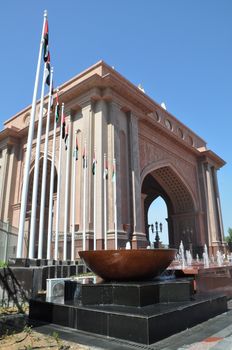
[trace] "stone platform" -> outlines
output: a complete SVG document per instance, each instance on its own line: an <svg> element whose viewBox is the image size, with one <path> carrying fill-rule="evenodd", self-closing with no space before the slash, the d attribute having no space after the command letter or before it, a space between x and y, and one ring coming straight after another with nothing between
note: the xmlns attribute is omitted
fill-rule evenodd
<svg viewBox="0 0 232 350"><path fill-rule="evenodd" d="M29 318L35 320L52 323L71 328L115 338L123 339L137 343L150 344L193 326L226 311L227 309L227 301L225 296L216 296L196 298L193 293L192 280L177 279L177 280L124 283L81 284L76 281L67 281L66 284L65 298L53 299L47 300L43 297L31 299L30 306Z"/></svg>
<svg viewBox="0 0 232 350"><path fill-rule="evenodd" d="M211 266L205 269L203 265L193 265L195 266L183 268L173 269L175 273L176 277L193 277L194 281L194 288L197 294L202 294L209 293L207 294L213 293L211 294L220 293L225 295L229 298L232 298L232 265L216 266Z"/></svg>

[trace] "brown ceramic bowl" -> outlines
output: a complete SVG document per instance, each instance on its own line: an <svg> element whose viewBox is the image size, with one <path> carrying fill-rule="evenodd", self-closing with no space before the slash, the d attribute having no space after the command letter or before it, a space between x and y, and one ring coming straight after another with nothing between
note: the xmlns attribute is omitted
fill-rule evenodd
<svg viewBox="0 0 232 350"><path fill-rule="evenodd" d="M175 257L176 249L141 249L135 250L108 250L86 251L79 252L80 257L84 260L87 266L96 274L105 280L116 281L124 281L147 280L159 275L166 269Z"/></svg>

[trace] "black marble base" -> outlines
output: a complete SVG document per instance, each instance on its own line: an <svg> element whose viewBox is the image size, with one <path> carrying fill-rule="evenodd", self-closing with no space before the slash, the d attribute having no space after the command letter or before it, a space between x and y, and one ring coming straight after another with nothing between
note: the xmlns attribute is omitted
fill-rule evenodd
<svg viewBox="0 0 232 350"><path fill-rule="evenodd" d="M190 300L193 294L192 280L180 279L180 280L141 282L126 283L118 282L92 284L81 284L76 281L65 281L65 297L65 302L71 300L74 295L77 302L77 296L79 296L79 302L83 305L108 304L131 306L142 307L148 305L159 303L166 303Z"/></svg>
<svg viewBox="0 0 232 350"><path fill-rule="evenodd" d="M197 324L226 311L227 309L227 300L225 296L213 296L193 300L191 285L190 281L178 281L157 282L121 283L105 283L93 285L88 285L70 282L69 288L66 292L66 303L63 298L53 299L47 301L43 298L31 299L30 304L29 318L35 320L52 323L88 332L131 341L144 344L150 344L176 333L191 327Z"/></svg>

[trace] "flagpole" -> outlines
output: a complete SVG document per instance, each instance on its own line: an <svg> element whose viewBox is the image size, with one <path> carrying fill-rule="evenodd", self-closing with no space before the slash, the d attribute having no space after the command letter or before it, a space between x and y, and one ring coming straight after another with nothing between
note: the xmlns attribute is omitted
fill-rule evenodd
<svg viewBox="0 0 232 350"><path fill-rule="evenodd" d="M27 202L28 190L29 181L30 165L32 145L34 134L35 115L36 111L36 101L38 89L40 71L43 45L43 37L45 25L47 18L47 12L45 9L44 14L44 19L41 38L39 51L37 67L35 79L34 89L32 101L32 108L30 117L30 121L28 134L27 145L27 150L25 158L25 164L23 180L20 215L19 226L18 238L17 247L17 253L16 255L18 259L22 257L23 250L24 228L26 213Z"/></svg>
<svg viewBox="0 0 232 350"><path fill-rule="evenodd" d="M97 166L96 162L97 164L96 157L96 149L95 147L94 154L95 160L94 158L95 163L95 167L94 172L95 170L94 177L94 250L96 250L96 196L97 180L96 182L97 178Z"/></svg>
<svg viewBox="0 0 232 350"><path fill-rule="evenodd" d="M71 260L74 261L75 259L75 208L76 190L76 167L77 155L76 142L74 147L73 162L73 175L72 179L73 183L72 198L72 233L71 250ZM75 133L75 134L77 138L77 130Z"/></svg>
<svg viewBox="0 0 232 350"><path fill-rule="evenodd" d="M106 171L106 154L104 154L104 186L104 249L107 250L107 204L106 187L107 176Z"/></svg>
<svg viewBox="0 0 232 350"><path fill-rule="evenodd" d="M114 180L113 178L114 182L114 214L115 230L115 250L119 249L118 248L118 240L117 229L118 231L117 224L117 198L116 194L117 196L116 187L116 160L114 157L113 161L114 173Z"/></svg>
<svg viewBox="0 0 232 350"><path fill-rule="evenodd" d="M54 183L55 163L55 159L56 155L55 150L56 152L56 135L57 121L56 114L54 118L53 136L53 140L52 157L51 172L50 179L50 183L49 202L49 206L48 223L48 227L47 246L47 259L51 259L51 248L52 234L52 230L53 214L52 216L53 208L53 201ZM57 90L57 95L58 93L58 88Z"/></svg>
<svg viewBox="0 0 232 350"><path fill-rule="evenodd" d="M36 144L36 150L35 161L34 170L33 185L32 206L31 214L30 231L29 252L29 258L34 258L35 237L36 231L36 224L37 202L38 191L39 171L39 164L40 152L41 136L42 132L43 116L44 94L45 89L46 71L46 63L44 63L43 79L42 84L41 92L40 107L38 121L38 126ZM38 252L38 259L39 257L39 250Z"/></svg>
<svg viewBox="0 0 232 350"><path fill-rule="evenodd" d="M61 170L62 150L62 126L60 122L60 130L59 149L59 154L58 173L57 193L57 197L56 216L55 237L55 246L54 257L56 261L58 258L58 250L59 230L59 226L60 206L60 199L61 179ZM61 121L62 120L64 112L64 103L62 103L61 117Z"/></svg>
<svg viewBox="0 0 232 350"><path fill-rule="evenodd" d="M47 168L47 161L48 145L49 133L50 121L51 101L52 88L53 76L53 68L51 68L51 74L49 92L49 97L47 115L46 132L45 137L44 154L43 163L42 182L41 197L40 208L40 212L39 233L38 254L38 259L42 259L43 244L44 224L44 218L45 202L46 188Z"/></svg>
<svg viewBox="0 0 232 350"><path fill-rule="evenodd" d="M86 140L84 143L84 153L85 151L84 158L83 168L84 174L83 172L84 177L84 181L83 196L83 251L87 250L86 249L86 181L87 173L86 169L87 163L87 158L86 153L87 155L86 148Z"/></svg>
<svg viewBox="0 0 232 350"><path fill-rule="evenodd" d="M65 199L64 218L64 232L63 251L63 260L66 261L67 259L67 235L68 217L68 199L69 183L70 175L69 177L70 159L70 137L68 134L68 124L67 126L67 144L66 163L66 170L65 189Z"/></svg>

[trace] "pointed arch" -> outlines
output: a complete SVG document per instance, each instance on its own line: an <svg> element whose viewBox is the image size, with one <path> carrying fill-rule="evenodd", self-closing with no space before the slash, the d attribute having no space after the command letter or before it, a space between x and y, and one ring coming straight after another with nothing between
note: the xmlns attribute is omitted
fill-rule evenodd
<svg viewBox="0 0 232 350"><path fill-rule="evenodd" d="M177 180L178 178L181 184L182 184L183 190L188 191L185 193L189 193L190 196L193 202L194 207L194 211L198 211L197 201L196 197L186 180L180 172L176 167L171 161L169 161L163 160L159 162L155 161L149 164L142 170L140 178L141 180L141 191L142 189L143 181L148 174L152 174L158 171L161 173L161 171L163 171L160 169L172 169L170 170L174 173L174 177L175 175ZM160 175L158 182L163 182L161 179L161 174ZM167 187L162 183L163 187Z"/></svg>

